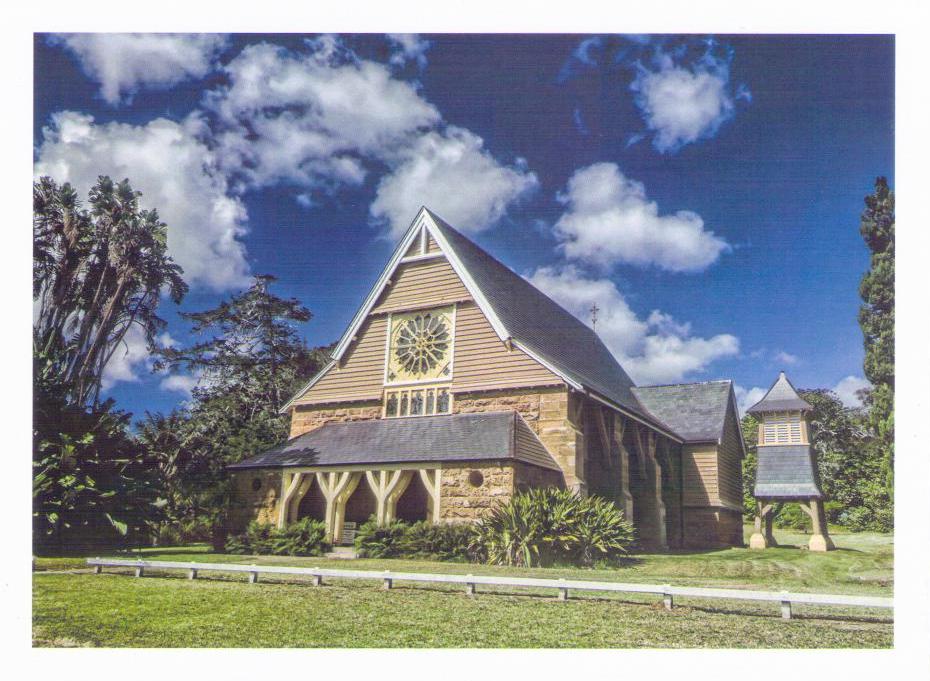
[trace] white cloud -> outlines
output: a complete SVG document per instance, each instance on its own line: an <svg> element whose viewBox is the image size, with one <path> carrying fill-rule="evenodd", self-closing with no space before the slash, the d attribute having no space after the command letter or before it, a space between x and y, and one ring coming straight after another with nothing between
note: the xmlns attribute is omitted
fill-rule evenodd
<svg viewBox="0 0 930 681"><path fill-rule="evenodd" d="M598 163L576 170L569 180L566 190L557 197L567 209L555 224L555 232L567 257L607 268L617 263L657 267L676 272L691 272L704 270L731 248L724 239L705 229L703 219L692 211L680 211L674 214L660 215L657 204L647 199L644 184L623 175L615 163Z"/></svg>
<svg viewBox="0 0 930 681"><path fill-rule="evenodd" d="M629 88L636 93L636 103L649 130L654 133L653 144L658 151L674 153L683 146L715 135L722 124L734 115L735 107L734 99L740 97L749 98L748 90L741 88L735 96L731 91L729 67L731 54L715 55L713 51L717 45L709 40L706 52L690 64L677 63L677 54L666 54L659 48L649 66L638 63L638 73Z"/></svg>
<svg viewBox="0 0 930 681"><path fill-rule="evenodd" d="M596 303L600 310L596 327L598 334L620 363L638 384L666 383L679 381L692 374L703 372L714 360L735 355L739 352L739 339L729 334L719 334L709 338L691 336L690 324L677 322L669 315L655 310L644 320L639 318L629 306L613 282L608 279L589 279L572 265L559 269L547 267L537 269L528 280L577 317L587 323L591 305Z"/></svg>
<svg viewBox="0 0 930 681"><path fill-rule="evenodd" d="M229 83L206 94L203 106L214 116L221 163L230 172L240 172L247 186L264 186L281 183L312 187L334 183L360 184L366 173L363 161L367 158L382 159L406 143L410 135L439 123L440 115L433 105L421 98L413 84L394 78L387 65L358 59L335 38L326 36L307 43L310 52L299 54L266 43L250 45L224 67Z"/></svg>
<svg viewBox="0 0 930 681"><path fill-rule="evenodd" d="M734 390L738 405L738 409L741 416L745 414L746 410L760 401L765 395L768 389L759 387L755 387L747 389L739 385L734 385Z"/></svg>
<svg viewBox="0 0 930 681"><path fill-rule="evenodd" d="M184 278L190 284L202 284L218 291L247 284L248 265L245 248L240 239L246 232L247 211L241 201L228 193L226 178L216 169L213 152L197 138L199 123L194 117L180 123L158 118L143 126L120 123L95 124L92 116L66 111L53 114L51 125L43 129L43 140L38 149L35 176L48 175L60 183L70 182L84 198L99 175L108 175L116 181L128 178L135 190L142 192L141 205L146 208L157 208L161 218L168 226L168 252L184 270Z"/></svg>
<svg viewBox="0 0 930 681"><path fill-rule="evenodd" d="M54 36L53 40L61 43L77 57L85 74L101 85L101 97L111 105L131 101L133 95L143 88L165 89L185 80L202 78L212 71L216 58L228 42L226 36L215 34L151 34L86 33Z"/></svg>
<svg viewBox="0 0 930 681"><path fill-rule="evenodd" d="M799 361L798 357L784 351L780 351L774 356L775 361L781 364L792 366L797 364Z"/></svg>
<svg viewBox="0 0 930 681"><path fill-rule="evenodd" d="M151 369L150 357L144 331L137 325L132 325L126 333L122 342L118 345L109 361L104 368L101 379L101 389L105 392L120 382L136 382L140 381L138 371Z"/></svg>
<svg viewBox="0 0 930 681"><path fill-rule="evenodd" d="M171 392L178 392L190 396L193 389L200 383L200 377L178 374L173 374L162 379L159 384L161 389Z"/></svg>
<svg viewBox="0 0 930 681"><path fill-rule="evenodd" d="M870 382L860 377L849 375L838 382L832 389L840 399L845 406L853 408L862 406L862 401L857 394L857 392L864 389L871 388Z"/></svg>
<svg viewBox="0 0 930 681"><path fill-rule="evenodd" d="M387 38L393 47L393 52L390 58L390 63L396 65L401 66L410 61L415 61L420 69L424 68L426 64L426 58L425 54L431 45L429 41L423 39L417 34L388 34Z"/></svg>
<svg viewBox="0 0 930 681"><path fill-rule="evenodd" d="M483 147L483 139L467 130L450 125L443 133L430 132L420 136L412 145L396 155L397 167L382 179L377 190L377 196L369 211L374 219L388 223L393 237L403 233L420 206L425 205L464 232L475 233L487 229L500 220L510 206L539 184L536 175L526 170L524 161L518 159L514 166L503 166Z"/></svg>

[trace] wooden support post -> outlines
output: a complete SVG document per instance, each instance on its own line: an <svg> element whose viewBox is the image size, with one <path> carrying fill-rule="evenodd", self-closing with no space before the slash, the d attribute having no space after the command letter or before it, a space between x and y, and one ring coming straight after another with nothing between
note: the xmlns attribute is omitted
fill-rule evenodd
<svg viewBox="0 0 930 681"><path fill-rule="evenodd" d="M472 596L475 595L475 584L469 581L466 585L466 595ZM465 577L472 577L470 574Z"/></svg>
<svg viewBox="0 0 930 681"><path fill-rule="evenodd" d="M249 572L249 577L248 581L250 584L257 583L258 581L258 572L256 571L251 571L253 572Z"/></svg>
<svg viewBox="0 0 930 681"><path fill-rule="evenodd" d="M135 577L140 578L144 576L144 568L142 567L136 567L135 570Z"/></svg>
<svg viewBox="0 0 930 681"><path fill-rule="evenodd" d="M441 516L440 500L441 494L441 469L419 469L419 475L421 480L429 495L428 506L431 521L435 524L440 522Z"/></svg>
<svg viewBox="0 0 930 681"><path fill-rule="evenodd" d="M279 530L285 528L290 519L290 510L292 502L303 479L303 473L297 472L292 474L288 480L286 476L282 476L282 485L284 489L280 503L279 509L278 526Z"/></svg>
<svg viewBox="0 0 930 681"><path fill-rule="evenodd" d="M190 569L188 573L188 579L191 580L195 580L197 577L197 570L195 569Z"/></svg>
<svg viewBox="0 0 930 681"><path fill-rule="evenodd" d="M568 601L568 587L558 587L558 595L557 599L560 601ZM564 578L559 578L559 582L565 582Z"/></svg>
<svg viewBox="0 0 930 681"><path fill-rule="evenodd" d="M783 591L782 594L783 600L781 600L781 615L782 619L789 620L792 618L791 603L788 599L788 593Z"/></svg>
<svg viewBox="0 0 930 681"><path fill-rule="evenodd" d="M314 586L323 586L323 580L322 575L314 574L311 578L311 584Z"/></svg>
<svg viewBox="0 0 930 681"><path fill-rule="evenodd" d="M94 573L97 574L101 574L102 572L102 566L100 565L96 565L94 569Z"/></svg>
<svg viewBox="0 0 930 681"><path fill-rule="evenodd" d="M392 579L390 578L386 578L384 579L383 588L385 590L390 590L392 587Z"/></svg>
<svg viewBox="0 0 930 681"><path fill-rule="evenodd" d="M664 585L663 590L663 600L665 609L671 611L673 608L674 603L670 585Z"/></svg>

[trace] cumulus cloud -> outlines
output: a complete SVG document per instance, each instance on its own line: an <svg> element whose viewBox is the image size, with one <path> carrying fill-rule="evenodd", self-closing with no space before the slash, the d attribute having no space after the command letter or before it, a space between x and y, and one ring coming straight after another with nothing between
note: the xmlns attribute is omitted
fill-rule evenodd
<svg viewBox="0 0 930 681"><path fill-rule="evenodd" d="M200 383L200 378L195 376L179 374L172 374L162 379L159 384L161 389L170 392L177 392L190 397L192 390Z"/></svg>
<svg viewBox="0 0 930 681"><path fill-rule="evenodd" d="M394 78L387 65L359 59L334 38L327 36L307 43L307 53L297 53L265 43L248 46L224 68L229 83L206 94L204 105L213 118L221 163L228 172L239 174L248 186L258 187L281 183L312 187L334 183L360 184L365 178L365 158L381 159L403 145L414 132L434 126L441 118L435 107L420 96L413 84Z"/></svg>
<svg viewBox="0 0 930 681"><path fill-rule="evenodd" d="M849 375L838 382L832 389L846 407L855 408L863 406L862 400L857 393L862 390L868 389L872 387L869 381L861 377Z"/></svg>
<svg viewBox="0 0 930 681"><path fill-rule="evenodd" d="M424 68L426 64L426 52L431 46L430 42L422 38L417 34L388 34L387 37L393 48L393 52L390 58L390 63L398 66L402 66L409 61L415 61L420 69Z"/></svg>
<svg viewBox="0 0 930 681"><path fill-rule="evenodd" d="M796 365L799 361L799 359L797 356L784 351L780 351L775 354L774 360L778 363L790 366Z"/></svg>
<svg viewBox="0 0 930 681"><path fill-rule="evenodd" d="M431 132L418 137L411 147L398 154L396 168L379 182L376 198L370 209L372 217L387 224L394 237L404 232L420 205L426 205L463 232L475 233L489 228L503 216L509 206L538 185L537 175L526 170L524 161L518 159L514 166L502 166L485 148L481 138L467 130L450 125L444 132Z"/></svg>
<svg viewBox="0 0 930 681"><path fill-rule="evenodd" d="M658 46L649 62L636 62L637 74L630 86L647 127L653 134L653 146L662 153L674 153L683 146L715 135L723 123L734 116L736 98L750 99L749 91L741 85L735 92L730 82L730 63L733 51L726 50L721 54L717 43L708 39L704 53L689 63L684 59L690 50L678 49L670 53Z"/></svg>
<svg viewBox="0 0 930 681"><path fill-rule="evenodd" d="M647 199L645 185L624 175L615 163L597 163L575 171L568 183L566 190L558 195L558 200L567 208L555 225L555 231L566 257L607 268L620 262L644 267L653 266L676 272L693 272L705 269L731 248L724 239L705 229L703 219L694 212L684 210L660 216L657 204Z"/></svg>
<svg viewBox="0 0 930 681"><path fill-rule="evenodd" d="M544 267L538 269L527 279L578 318L587 322L591 305L596 303L599 309L596 332L638 385L675 382L695 373L703 372L715 360L739 354L739 339L729 334L720 334L707 338L692 336L690 324L679 322L669 315L655 310L645 319L639 318L611 280L589 278L572 265L561 268Z"/></svg>
<svg viewBox="0 0 930 681"><path fill-rule="evenodd" d="M61 44L77 57L85 74L100 84L100 96L111 105L131 101L133 95L143 88L165 89L185 80L202 78L213 70L216 58L227 44L226 36L214 34L149 34L86 33L55 35L51 40Z"/></svg>
<svg viewBox="0 0 930 681"><path fill-rule="evenodd" d="M116 349L104 369L101 379L101 388L105 392L121 382L136 382L140 380L139 373L143 370L149 370L151 366L150 357L144 331L138 325L134 325L129 328L122 342Z"/></svg>
<svg viewBox="0 0 930 681"><path fill-rule="evenodd" d="M734 385L734 390L737 401L740 417L744 415L748 409L760 401L765 395L768 389L759 387L754 387L747 389L737 384L738 385Z"/></svg>
<svg viewBox="0 0 930 681"><path fill-rule="evenodd" d="M115 180L129 179L134 189L142 192L141 205L146 208L157 208L161 218L168 226L168 246L170 255L182 266L186 282L221 290L246 285L249 271L245 248L240 239L246 232L247 212L240 199L229 195L226 178L217 170L213 153L198 137L200 123L192 117L180 123L158 118L143 126L119 123L96 124L92 116L69 111L53 114L50 126L43 128L43 140L38 149L34 171L36 176L49 175L59 183L70 182L84 197L99 175L108 175Z"/></svg>

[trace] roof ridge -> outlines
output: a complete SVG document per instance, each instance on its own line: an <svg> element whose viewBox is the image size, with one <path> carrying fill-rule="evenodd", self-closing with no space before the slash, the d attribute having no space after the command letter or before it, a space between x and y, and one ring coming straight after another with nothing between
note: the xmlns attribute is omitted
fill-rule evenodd
<svg viewBox="0 0 930 681"><path fill-rule="evenodd" d="M635 386L636 389L643 389L665 387L700 385L705 385L719 383L726 383L731 384L733 383L732 379L715 379L713 380L704 381L684 382L658 384Z"/></svg>

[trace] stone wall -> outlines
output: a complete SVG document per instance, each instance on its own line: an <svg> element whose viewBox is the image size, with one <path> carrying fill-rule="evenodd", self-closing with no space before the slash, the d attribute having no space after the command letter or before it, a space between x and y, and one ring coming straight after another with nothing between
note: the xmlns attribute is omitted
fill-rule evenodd
<svg viewBox="0 0 930 681"><path fill-rule="evenodd" d="M380 402L348 402L344 403L303 406L298 406L293 409L290 433L290 438L315 430L327 422L340 422L379 419L382 414L382 406Z"/></svg>
<svg viewBox="0 0 930 681"><path fill-rule="evenodd" d="M242 532L252 519L262 523L276 523L278 519L278 504L281 487L281 471L257 470L247 470L231 474L232 491L227 524L228 530L232 533Z"/></svg>
<svg viewBox="0 0 930 681"><path fill-rule="evenodd" d="M683 546L687 548L704 548L722 546L744 546L743 533L742 514L738 511L731 509L717 507L685 507L683 511L684 517L684 529Z"/></svg>
<svg viewBox="0 0 930 681"><path fill-rule="evenodd" d="M496 465L480 464L480 465L446 468L442 470L440 493L440 517L443 522L457 523L474 522L498 502L503 503L510 499L514 491L514 468L510 465ZM477 473L481 476L480 484L476 485Z"/></svg>
<svg viewBox="0 0 930 681"><path fill-rule="evenodd" d="M467 413L501 411L518 411L562 469L565 485L575 489L585 489L584 447L584 437L581 423L574 421L570 413L577 413L579 422L581 411L575 401L585 399L576 395L570 396L566 387L537 389L513 389L456 394L453 403L453 413Z"/></svg>

